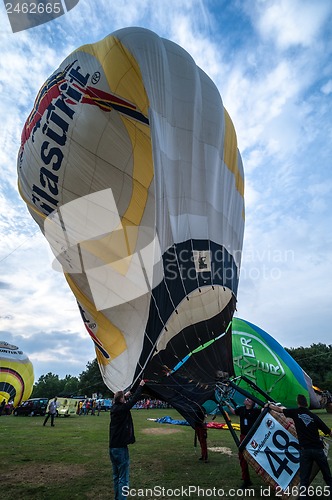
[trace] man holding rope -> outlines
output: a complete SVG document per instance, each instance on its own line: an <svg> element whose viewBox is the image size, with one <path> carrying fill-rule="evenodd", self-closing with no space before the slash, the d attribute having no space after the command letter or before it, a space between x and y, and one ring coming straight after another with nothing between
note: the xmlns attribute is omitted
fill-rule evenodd
<svg viewBox="0 0 332 500"><path fill-rule="evenodd" d="M300 447L300 487L301 491L300 498L313 498L307 495L307 490L310 483L310 479L313 463L315 462L321 471L324 479L330 490L330 496L332 499L332 478L330 468L324 450L324 446L319 434L319 429L326 435L332 436L332 431L318 416L309 410L307 400L304 395L300 394L297 397L297 403L298 407L288 409L269 403L265 406L277 412L282 413L288 418L293 419L297 434ZM301 487L304 489L303 493Z"/></svg>

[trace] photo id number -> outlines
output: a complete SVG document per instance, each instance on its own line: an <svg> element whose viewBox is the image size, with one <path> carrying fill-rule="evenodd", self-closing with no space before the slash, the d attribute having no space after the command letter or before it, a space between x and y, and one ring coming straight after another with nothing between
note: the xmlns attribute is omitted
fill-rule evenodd
<svg viewBox="0 0 332 500"><path fill-rule="evenodd" d="M307 498L307 497L311 498L324 497L330 497L329 486L311 486L311 485L306 488L305 486L294 486L288 487L284 490L279 486L276 487L275 494L276 497L282 497L285 495L292 497L297 497L301 498L302 497Z"/></svg>
<svg viewBox="0 0 332 500"><path fill-rule="evenodd" d="M5 7L8 14L49 14L51 13L58 14L62 13L62 6L60 2L53 2L55 3L50 2L46 3L38 2L27 2L18 1L14 2L6 2Z"/></svg>

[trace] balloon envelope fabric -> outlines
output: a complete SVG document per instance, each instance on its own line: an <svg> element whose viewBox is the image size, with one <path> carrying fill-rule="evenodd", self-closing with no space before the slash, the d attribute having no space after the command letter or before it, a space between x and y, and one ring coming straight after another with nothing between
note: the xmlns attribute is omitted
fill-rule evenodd
<svg viewBox="0 0 332 500"><path fill-rule="evenodd" d="M244 375L252 382L269 395L276 401L288 407L296 407L296 399L298 394L304 394L309 402L311 407L316 408L320 406L312 386L312 381L300 366L274 338L266 332L257 326L245 320L234 317L232 323L232 345L234 368L236 376ZM242 381L239 386L250 391L260 398L262 397L250 388L246 382ZM238 396L242 401L244 396Z"/></svg>
<svg viewBox="0 0 332 500"><path fill-rule="evenodd" d="M130 387L144 376L151 391L181 409L185 418L211 396L216 378L222 372L233 372L231 346L231 323L236 301L244 227L244 173L234 128L215 84L195 63L191 56L178 45L142 28L124 28L93 44L80 47L67 57L41 88L23 130L18 162L19 190L32 216L45 234L75 296L86 328L95 345L98 362L105 382L112 391Z"/></svg>
<svg viewBox="0 0 332 500"><path fill-rule="evenodd" d="M3 341L0 341L0 404L5 398L6 402L13 401L14 408L17 406L23 401L27 400L30 396L32 392L34 380L34 372L32 363L26 354L16 346Z"/></svg>

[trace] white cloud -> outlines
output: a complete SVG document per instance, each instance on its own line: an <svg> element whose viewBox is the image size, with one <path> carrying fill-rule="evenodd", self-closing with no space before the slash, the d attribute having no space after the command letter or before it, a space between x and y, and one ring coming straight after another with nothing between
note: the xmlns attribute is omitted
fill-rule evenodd
<svg viewBox="0 0 332 500"><path fill-rule="evenodd" d="M321 88L321 90L324 94L328 95L332 93L332 80L330 80L324 84Z"/></svg>
<svg viewBox="0 0 332 500"><path fill-rule="evenodd" d="M316 42L325 23L332 12L331 2L328 0L321 0L317 3L310 0L273 0L268 2L264 1L258 2L258 10L260 15L258 19L257 26L262 37L269 40L274 40L279 48L284 49L299 45L305 47L309 47Z"/></svg>

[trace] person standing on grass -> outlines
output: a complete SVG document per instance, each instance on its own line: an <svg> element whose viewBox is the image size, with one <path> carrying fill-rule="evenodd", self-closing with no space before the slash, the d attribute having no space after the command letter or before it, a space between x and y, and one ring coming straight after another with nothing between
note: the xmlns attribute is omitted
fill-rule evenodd
<svg viewBox="0 0 332 500"><path fill-rule="evenodd" d="M330 490L330 498L332 498L332 477L329 465L324 450L324 446L319 434L319 429L326 435L332 436L332 430L315 414L309 410L307 400L304 395L300 394L297 397L297 408L282 408L271 403L266 404L265 406L277 412L282 413L288 418L293 419L300 447L300 486L305 490L300 494L300 498L312 498L307 489L310 483L310 478L313 464L315 462L321 471L325 482Z"/></svg>
<svg viewBox="0 0 332 500"><path fill-rule="evenodd" d="M55 426L54 421L55 416L57 412L57 397L55 397L49 404L49 409L46 417L44 421L43 426L45 426L49 418L51 417L51 426Z"/></svg>
<svg viewBox="0 0 332 500"><path fill-rule="evenodd" d="M122 390L115 393L113 403L110 412L109 452L113 470L114 496L115 500L122 500L128 498L124 493L123 487L129 487L129 454L128 445L135 443L134 427L130 410L139 399L145 382L142 380L133 396L129 391L125 395Z"/></svg>
<svg viewBox="0 0 332 500"><path fill-rule="evenodd" d="M247 434L257 419L261 412L261 410L255 407L254 401L247 397L244 401L244 403L242 406L238 406L234 409L230 404L226 402L226 404L230 410L232 414L238 415L240 418L240 443L244 440ZM239 452L239 458L242 475L242 483L241 488L244 489L249 488L252 484L250 477L248 464L244 456L243 452Z"/></svg>
<svg viewBox="0 0 332 500"><path fill-rule="evenodd" d="M199 414L197 414L197 420L194 427L195 433L195 445L196 447L196 443L197 437L199 442L201 450L201 457L198 459L206 464L208 461L207 437L207 428L205 420L206 415L203 411Z"/></svg>

